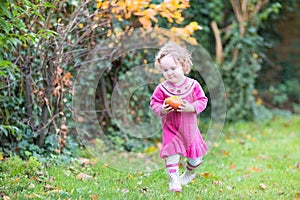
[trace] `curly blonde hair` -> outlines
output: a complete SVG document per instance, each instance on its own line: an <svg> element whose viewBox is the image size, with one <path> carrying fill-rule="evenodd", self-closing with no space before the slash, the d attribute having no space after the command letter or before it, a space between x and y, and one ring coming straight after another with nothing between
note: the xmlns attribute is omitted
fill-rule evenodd
<svg viewBox="0 0 300 200"><path fill-rule="evenodd" d="M188 50L174 42L168 42L163 46L161 48L155 58L155 63L154 63L156 67L160 72L162 71L161 60L161 59L168 55L172 56L175 62L178 63L182 66L184 73L187 74L189 73L191 69L193 64L192 62L192 58L191 54Z"/></svg>

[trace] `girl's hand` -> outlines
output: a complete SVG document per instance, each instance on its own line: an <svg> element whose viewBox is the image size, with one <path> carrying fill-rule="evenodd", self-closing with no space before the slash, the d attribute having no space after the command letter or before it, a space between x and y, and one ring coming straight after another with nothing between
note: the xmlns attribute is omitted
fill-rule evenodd
<svg viewBox="0 0 300 200"><path fill-rule="evenodd" d="M195 108L192 106L193 105L188 102L189 101L183 100L183 104L177 108L180 108L176 110L179 112L195 112Z"/></svg>
<svg viewBox="0 0 300 200"><path fill-rule="evenodd" d="M163 115L167 114L174 111L174 109L170 106L164 102L162 106L161 113Z"/></svg>

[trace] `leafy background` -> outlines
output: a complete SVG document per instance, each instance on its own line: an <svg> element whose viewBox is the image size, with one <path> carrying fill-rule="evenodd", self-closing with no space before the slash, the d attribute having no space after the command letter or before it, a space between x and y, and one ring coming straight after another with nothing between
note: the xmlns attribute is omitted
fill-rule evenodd
<svg viewBox="0 0 300 200"><path fill-rule="evenodd" d="M137 28L162 27L179 34L191 44L200 43L212 56L221 72L226 88L227 123L231 123L243 120L257 120L270 119L276 113L299 113L300 108L299 95L299 38L296 33L292 38L284 25L295 29L298 20L289 21L293 18L299 19L299 3L295 0L212 0L208 2L203 0L187 1L172 0L168 1L137 1L133 4L129 1L82 1L70 0L60 1L24 0L16 2L12 0L5 0L0 3L0 115L0 150L4 156L16 154L24 158L35 156L42 160L46 160L53 156L60 156L69 160L83 145L78 138L72 113L73 82L90 51L99 43L122 32ZM141 51L132 53L110 61L111 65L100 79L96 93L86 93L92 97L96 95L97 117L105 131L107 148L111 150L116 149L135 152L150 152L159 149L159 136L141 140L123 133L111 116L111 93L118 80L135 66L152 62L156 51ZM148 110L149 98L155 86L150 84L135 93L131 99L128 117L140 123L148 119L144 111ZM205 130L209 115L209 107L199 123ZM193 70L190 75L201 81L208 93L202 78ZM137 77L131 77L131 81L139 81ZM292 48L286 40L293 43ZM89 82L82 83L89 87Z"/></svg>

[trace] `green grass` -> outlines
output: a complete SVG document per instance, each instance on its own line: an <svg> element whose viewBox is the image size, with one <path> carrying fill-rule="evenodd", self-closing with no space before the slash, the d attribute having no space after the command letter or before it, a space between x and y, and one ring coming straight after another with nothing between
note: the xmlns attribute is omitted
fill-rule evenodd
<svg viewBox="0 0 300 200"><path fill-rule="evenodd" d="M115 170L99 162L93 165L83 165L76 161L72 165L56 166L50 165L41 169L41 172L32 175L25 173L21 176L11 176L3 171L0 177L0 193L2 197L10 197L10 199L127 199L131 200L142 199L253 199L300 199L300 117L293 117L289 119L276 119L263 123L238 123L225 127L224 133L205 158L204 162L198 170L199 175L191 184L183 187L182 193L169 193L167 176L164 169L158 170L151 173L132 173ZM93 176L88 180L80 180L75 177L81 172ZM125 158L122 162L129 162Z"/></svg>

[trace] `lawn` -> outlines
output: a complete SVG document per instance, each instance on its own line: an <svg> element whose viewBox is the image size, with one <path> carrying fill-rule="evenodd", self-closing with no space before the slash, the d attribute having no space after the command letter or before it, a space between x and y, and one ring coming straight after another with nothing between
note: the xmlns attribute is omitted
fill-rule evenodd
<svg viewBox="0 0 300 200"><path fill-rule="evenodd" d="M223 134L205 158L204 162L198 170L198 176L193 182L183 188L182 193L169 192L167 176L164 169L158 170L151 173L133 173L118 171L92 157L88 160L75 161L70 164L57 166L50 163L42 166L35 166L35 160L24 162L23 166L31 164L31 171L27 172L21 169L22 173L16 173L18 165L5 166L6 161L1 162L0 189L0 194L3 199L127 199L131 200L142 199L257 199L300 199L300 116L285 118L274 118L270 121L261 123L255 122L248 123L244 122L226 126ZM128 162L126 159L119 162ZM14 162L23 162L19 160Z"/></svg>

